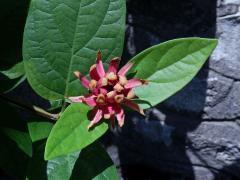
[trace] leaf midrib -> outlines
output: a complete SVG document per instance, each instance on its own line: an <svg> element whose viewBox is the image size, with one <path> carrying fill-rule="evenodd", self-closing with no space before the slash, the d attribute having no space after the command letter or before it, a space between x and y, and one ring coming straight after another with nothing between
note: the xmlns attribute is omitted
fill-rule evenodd
<svg viewBox="0 0 240 180"><path fill-rule="evenodd" d="M75 39L77 28L78 23L79 19L79 15L81 7L81 1L78 3L80 3L77 15L76 25L75 26L74 35L72 43L71 52L71 57L68 69L68 72L66 82L66 86L64 92L64 96L65 98L68 94L69 87L69 83L71 75L72 72L71 72L73 60L74 55L77 53L92 40L92 38L88 38L90 39L76 52L74 52ZM107 13L110 6L110 0L109 0L108 7L103 18L102 17L102 21L96 30L96 32L91 36L94 37L96 35L104 21Z"/></svg>
<svg viewBox="0 0 240 180"><path fill-rule="evenodd" d="M71 73L71 71L73 60L74 51L73 53L74 50L72 49L74 49L75 39L77 28L78 23L79 19L78 16L79 16L81 4L82 0L80 0L79 5L78 11L76 19L76 23L74 32L74 36L72 42L71 53L71 57L68 69L68 72L66 81L66 85L64 93L64 97L68 96L67 95L68 90L69 88L68 83L70 79L72 71Z"/></svg>

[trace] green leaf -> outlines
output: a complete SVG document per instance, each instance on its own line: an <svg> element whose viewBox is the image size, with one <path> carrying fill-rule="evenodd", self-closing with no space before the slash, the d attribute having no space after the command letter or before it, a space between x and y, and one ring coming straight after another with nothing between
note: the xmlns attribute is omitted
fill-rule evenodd
<svg viewBox="0 0 240 180"><path fill-rule="evenodd" d="M10 79L15 79L20 77L24 75L25 73L25 71L23 62L24 61L20 62L14 65L14 66L7 70L1 71L0 72L6 76Z"/></svg>
<svg viewBox="0 0 240 180"><path fill-rule="evenodd" d="M47 138L50 133L53 126L53 124L49 122L30 122L32 123L28 123L28 126L30 137L32 141L33 142L41 140Z"/></svg>
<svg viewBox="0 0 240 180"><path fill-rule="evenodd" d="M116 168L113 164L113 163L111 159L105 150L101 147L99 143L94 143L89 146L85 148L81 151L80 155L75 165L72 173L71 180L76 180L80 179L89 180L95 179L93 180L117 180L119 179Z"/></svg>
<svg viewBox="0 0 240 180"><path fill-rule="evenodd" d="M19 85L26 79L24 66L23 61L14 65L14 66L7 70L4 70L0 71L0 80L1 84L2 84L0 88L0 92L2 92L6 93L14 89Z"/></svg>
<svg viewBox="0 0 240 180"><path fill-rule="evenodd" d="M57 0L51 1L35 0L31 2L30 9L25 28L23 46L24 63L28 81L36 92L44 98L52 100L62 99L66 96L78 95L87 92L82 87L77 79L74 77L73 72L77 70L81 71L83 74L87 74L91 65L95 63L97 49L101 49L104 61L109 61L112 57L121 55L123 46L125 29L125 17L126 11L125 4L125 0L75 0Z"/></svg>
<svg viewBox="0 0 240 180"><path fill-rule="evenodd" d="M75 162L77 161L80 152L75 152L70 154L69 154L65 156L62 156L52 160L48 161L47 168L47 172L48 180L54 180L58 179L65 180L69 180L71 176L73 168L74 168Z"/></svg>
<svg viewBox="0 0 240 180"><path fill-rule="evenodd" d="M169 41L152 47L144 51L133 58L134 66L130 72L136 72L135 77L149 80L149 84L144 86L135 88L135 93L142 101L146 101L153 106L163 101L174 94L178 91L182 89L186 84L190 82L200 69L203 65L216 46L218 41L214 39L194 38L183 38ZM142 108L146 108L151 107L146 103L142 102L141 104Z"/></svg>
<svg viewBox="0 0 240 180"><path fill-rule="evenodd" d="M78 151L92 143L106 132L109 126L105 123L101 123L92 130L88 131L87 127L90 121L88 119L87 114L90 110L88 106L82 104L76 103L78 104L71 104L63 113L60 118L55 125L52 130L47 141L45 152L45 159L47 160L52 159L58 156L65 155L72 152Z"/></svg>
<svg viewBox="0 0 240 180"><path fill-rule="evenodd" d="M28 134L29 133L22 132L17 130L6 128L2 128L2 132L17 144L20 149L24 152L30 157L32 157L32 143L30 138Z"/></svg>

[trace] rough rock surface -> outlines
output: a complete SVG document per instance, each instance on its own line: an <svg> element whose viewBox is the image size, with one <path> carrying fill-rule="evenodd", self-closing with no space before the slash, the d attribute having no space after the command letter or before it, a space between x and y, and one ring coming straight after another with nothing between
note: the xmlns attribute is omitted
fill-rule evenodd
<svg viewBox="0 0 240 180"><path fill-rule="evenodd" d="M133 113L128 115L126 123L123 129L119 129L112 132L105 136L103 140L108 150L114 161L120 168L122 177L130 179L158 179L161 177L169 178L210 179L240 179L240 154L240 99L240 43L239 39L240 35L240 0L220 0L216 1L202 0L184 0L180 1L176 0L164 1L152 0L146 1L128 0L128 12L125 51L124 58L128 59L140 51L153 45L172 38L194 36L218 38L220 43L210 59L205 65L196 78L180 92L157 107L148 110L145 118Z"/></svg>

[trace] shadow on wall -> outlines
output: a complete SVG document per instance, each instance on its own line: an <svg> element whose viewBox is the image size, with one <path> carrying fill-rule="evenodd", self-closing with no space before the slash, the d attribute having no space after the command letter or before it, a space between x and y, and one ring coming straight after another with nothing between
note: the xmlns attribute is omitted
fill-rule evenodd
<svg viewBox="0 0 240 180"><path fill-rule="evenodd" d="M198 74L196 78L180 92L157 107L147 111L146 118L140 117L135 113L127 114L125 127L105 137L105 144L109 145L112 143L116 145L119 155L119 163L121 167L122 175L124 179L144 179L173 178L181 178L192 179L198 177L209 179L220 178L228 178L235 175L228 174L224 168L221 172L210 165L196 153L188 136L189 133L197 129L203 121L201 117L204 108L206 97L208 71L208 62ZM214 38L216 30L216 16L217 0L204 0L200 1L196 0L171 0L167 1L151 0L147 1L129 0L128 5L127 29L124 55L123 59L128 60L137 53L151 46L174 38L191 37L193 36ZM192 164L193 161L200 163Z"/></svg>

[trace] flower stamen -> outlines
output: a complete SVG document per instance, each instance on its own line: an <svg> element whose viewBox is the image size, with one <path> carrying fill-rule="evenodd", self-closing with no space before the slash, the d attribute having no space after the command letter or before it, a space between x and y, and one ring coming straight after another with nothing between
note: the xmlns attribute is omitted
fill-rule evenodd
<svg viewBox="0 0 240 180"><path fill-rule="evenodd" d="M118 95L117 94L114 98L115 102L117 103L121 103L124 99L124 95L122 94Z"/></svg>
<svg viewBox="0 0 240 180"><path fill-rule="evenodd" d="M97 81L93 79L92 79L89 84L89 89L91 90L95 89L97 85Z"/></svg>
<svg viewBox="0 0 240 180"><path fill-rule="evenodd" d="M112 81L117 80L117 76L114 72L111 72L107 73L106 77L107 79Z"/></svg>
<svg viewBox="0 0 240 180"><path fill-rule="evenodd" d="M105 105L106 104L105 101L105 96L103 94L99 94L97 97L96 102L100 105Z"/></svg>
<svg viewBox="0 0 240 180"><path fill-rule="evenodd" d="M124 90L124 87L119 84L121 83L118 83L112 88L118 92L122 92L120 91Z"/></svg>
<svg viewBox="0 0 240 180"><path fill-rule="evenodd" d="M128 82L127 78L125 77L127 76L123 76L119 75L119 83L123 86L127 84Z"/></svg>

